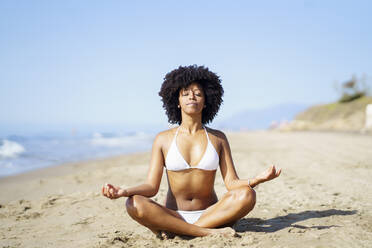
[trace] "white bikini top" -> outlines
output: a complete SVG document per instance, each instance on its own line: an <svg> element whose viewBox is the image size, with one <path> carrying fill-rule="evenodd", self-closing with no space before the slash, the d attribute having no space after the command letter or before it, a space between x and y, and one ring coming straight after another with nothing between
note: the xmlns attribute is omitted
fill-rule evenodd
<svg viewBox="0 0 372 248"><path fill-rule="evenodd" d="M177 146L176 140L179 128L177 130L167 154L165 162L166 169L172 171L177 171L195 168L203 170L217 170L219 163L219 157L214 147L210 141L208 134L204 126L205 131L207 138L208 142L207 147L203 156L197 166L191 166L187 163L182 155L179 150Z"/></svg>

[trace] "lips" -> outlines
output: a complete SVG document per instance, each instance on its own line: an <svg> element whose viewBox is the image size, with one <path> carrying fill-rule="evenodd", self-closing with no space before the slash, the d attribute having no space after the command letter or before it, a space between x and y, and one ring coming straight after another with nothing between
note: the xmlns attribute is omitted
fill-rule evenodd
<svg viewBox="0 0 372 248"><path fill-rule="evenodd" d="M189 104L185 104L188 105L197 105L197 103L187 103Z"/></svg>

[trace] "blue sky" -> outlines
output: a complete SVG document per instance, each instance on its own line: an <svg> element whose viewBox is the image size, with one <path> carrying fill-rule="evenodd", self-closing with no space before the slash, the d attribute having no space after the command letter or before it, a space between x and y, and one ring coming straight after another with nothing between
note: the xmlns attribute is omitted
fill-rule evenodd
<svg viewBox="0 0 372 248"><path fill-rule="evenodd" d="M0 2L0 128L19 128L65 126L79 127L99 125L107 126L166 125L167 121L158 93L164 74L179 66L192 64L205 65L220 76L225 90L224 103L216 120L221 120L245 109L257 109L285 103L296 103L315 104L335 101L338 96L333 87L334 82L344 82L354 74L361 78L365 74L370 85L372 80L372 46L371 17L372 5L370 1L57 1L17 1L5 0Z"/></svg>

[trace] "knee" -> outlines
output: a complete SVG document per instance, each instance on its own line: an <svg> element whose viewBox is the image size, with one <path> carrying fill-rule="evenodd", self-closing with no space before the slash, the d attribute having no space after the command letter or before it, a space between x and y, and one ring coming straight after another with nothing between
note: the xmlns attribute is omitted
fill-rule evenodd
<svg viewBox="0 0 372 248"><path fill-rule="evenodd" d="M246 208L250 210L249 211L255 206L256 200L256 193L252 188L247 186L248 187L240 187L240 188L236 190L234 199L240 204L242 208Z"/></svg>
<svg viewBox="0 0 372 248"><path fill-rule="evenodd" d="M138 219L143 218L145 213L146 213L145 208L145 206L147 198L143 196L139 195L134 195L130 197L129 197L126 202L126 208L129 215L133 218Z"/></svg>

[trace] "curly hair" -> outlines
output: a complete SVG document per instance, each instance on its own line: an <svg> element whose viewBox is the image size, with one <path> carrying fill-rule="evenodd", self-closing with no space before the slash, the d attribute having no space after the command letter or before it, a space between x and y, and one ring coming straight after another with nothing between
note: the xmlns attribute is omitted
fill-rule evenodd
<svg viewBox="0 0 372 248"><path fill-rule="evenodd" d="M203 89L205 97L205 107L202 112L202 124L206 124L212 121L216 115L223 101L222 98L224 91L221 84L221 81L217 75L209 70L207 67L194 65L188 66L179 66L179 68L167 73L158 96L162 97L163 107L166 111L168 118L168 122L174 124L181 124L181 111L177 106L179 103L179 91L189 86L190 84L195 82L201 85Z"/></svg>

